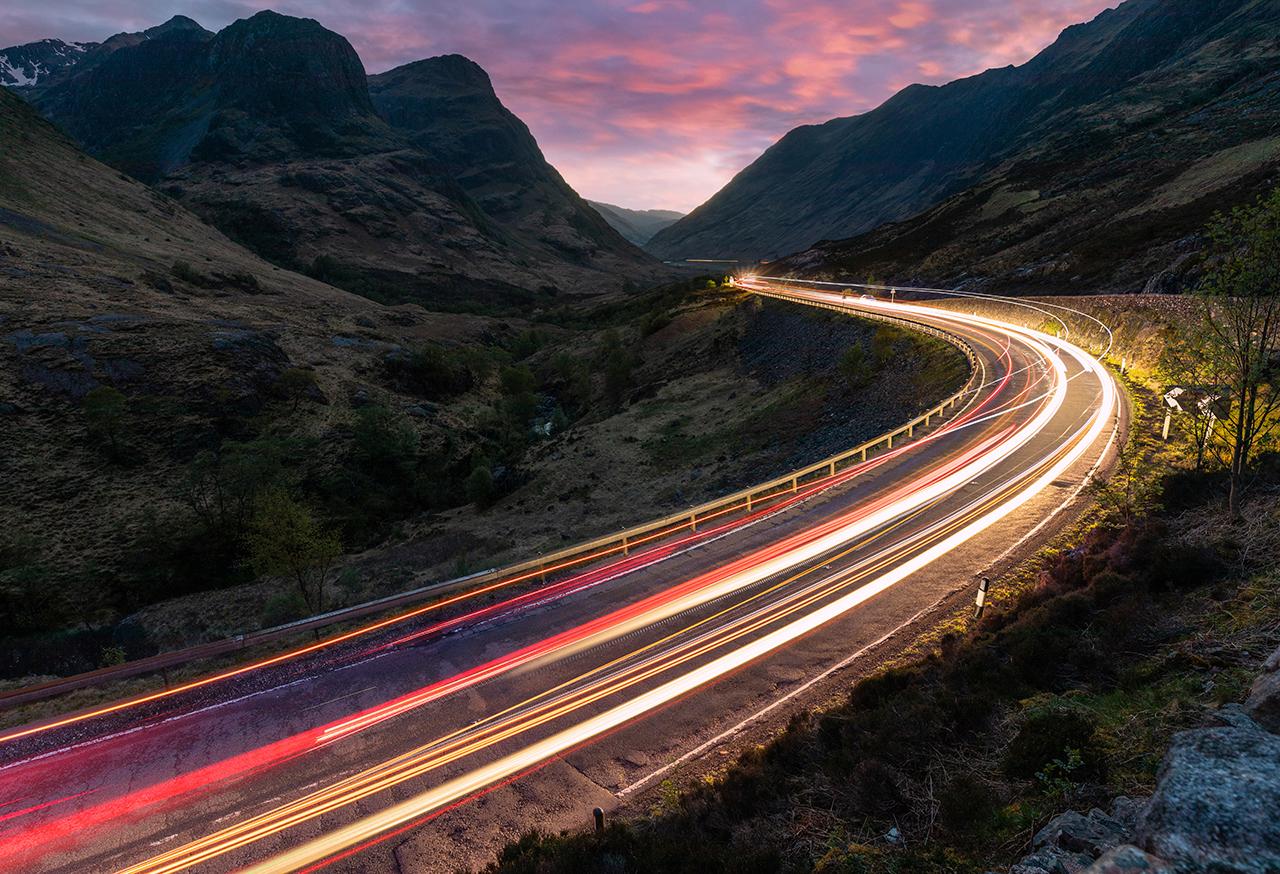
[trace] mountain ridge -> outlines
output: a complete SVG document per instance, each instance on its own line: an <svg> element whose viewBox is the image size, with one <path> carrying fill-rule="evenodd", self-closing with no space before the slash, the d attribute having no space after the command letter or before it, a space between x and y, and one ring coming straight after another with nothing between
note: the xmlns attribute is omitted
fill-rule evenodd
<svg viewBox="0 0 1280 874"><path fill-rule="evenodd" d="M533 179L502 203L483 189L492 216L438 156L452 159L448 139L436 131L435 142L419 144L421 130L397 130L375 108L364 67L348 40L313 21L262 11L212 35L197 26L175 26L137 44L118 48L99 63L40 88L20 89L94 155L174 196L259 255L384 302L417 301L432 307L533 310L564 294L558 304L618 295L628 281L647 283L670 277L671 271L626 241L579 198L542 156L528 129L497 100L484 72L467 60L472 70L451 85L488 102L489 133L498 134L510 153L505 161ZM471 155L471 166L454 166L469 185L504 162ZM456 112L449 121L455 131L465 126Z"/></svg>
<svg viewBox="0 0 1280 874"><path fill-rule="evenodd" d="M689 216L653 237L645 249L662 258L711 257L768 260L807 248L820 240L844 239L894 221L904 221L963 191L1005 160L1061 135L1059 129L1099 100L1117 100L1146 78L1180 72L1197 50L1213 40L1229 38L1231 27L1246 27L1251 16L1273 21L1274 13L1258 0L1128 0L1087 23L1067 27L1056 41L1022 66L994 69L940 86L910 85L870 112L792 130ZM1237 74L1248 66L1239 58Z"/></svg>

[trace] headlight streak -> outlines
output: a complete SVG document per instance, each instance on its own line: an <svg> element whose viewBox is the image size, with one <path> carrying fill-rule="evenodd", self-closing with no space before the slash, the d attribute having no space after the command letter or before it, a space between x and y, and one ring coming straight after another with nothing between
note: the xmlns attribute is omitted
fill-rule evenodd
<svg viewBox="0 0 1280 874"><path fill-rule="evenodd" d="M1030 499L1074 463L1101 434L1114 407L1114 390L1104 372L1099 374L1103 381L1103 404L1092 417L1085 439L1065 454L1036 480L1011 499L880 578L782 628L611 709L427 791L243 870L243 874L282 874L322 860L355 845L375 839L379 834L430 814L435 809L481 791L510 774L526 769L644 714L733 671L836 618L968 540Z"/></svg>
<svg viewBox="0 0 1280 874"><path fill-rule="evenodd" d="M913 573L1015 510L1068 469L1100 437L1115 409L1114 386L1102 367L1064 343L1054 343L1060 352L1074 357L1099 377L1103 401L1091 417L1084 437L1030 485L998 507L877 580L791 624L687 674L601 714L435 788L244 870L244 874L282 874L321 860L344 849L376 838L380 833L430 813L434 809L479 791L506 775L523 770L659 706L758 658L836 617Z"/></svg>
<svg viewBox="0 0 1280 874"><path fill-rule="evenodd" d="M354 630L342 635L169 688L6 733L0 733L0 744L44 733L165 699L316 653L472 599L546 575L550 575L621 552L623 547L617 546L496 582ZM683 537L673 544L649 548L671 552L708 540L732 527L741 527L790 507L825 489L841 484L898 456L906 447L882 455L806 486L803 492L789 496L780 494L757 499L758 504L776 500L774 505L741 519L728 522L721 528ZM457 617L390 643L344 659L355 660L397 644L411 641L432 633L441 633L458 626L465 617ZM629 549L640 551L654 541L670 536L671 530L665 529L640 536L630 542ZM935 439L964 423L963 419L948 423L923 439ZM738 507L728 507L705 517L705 522L739 511ZM503 605L492 605L472 613L482 615Z"/></svg>
<svg viewBox="0 0 1280 874"><path fill-rule="evenodd" d="M982 443L885 496L772 547L614 613L353 717L290 739L290 746L323 746L500 674L522 670L598 646L638 629L727 599L732 602L708 616L472 725L283 806L128 869L132 872L177 872L388 789L565 718L758 634L763 636L638 696L428 791L247 870L283 871L314 863L434 815L499 782L644 716L636 701L660 708L762 657L873 596L956 545L1006 515L1058 476L1095 441L1114 406L1114 388L1096 363L1070 345L993 321L965 316L951 320L970 329L980 323L993 332L989 339L1005 366L991 391L962 415L921 439L803 487L762 513L771 514L963 427L1001 428ZM1041 433L1061 407L1067 384L1084 373L1067 376L1063 353L1100 377L1104 402L1070 438L971 498L946 516L916 528L849 566L819 579L813 573L909 523L938 501L955 493ZM499 608L511 611L593 585L592 574L621 576L706 536L702 533L637 553L623 560L405 636L388 645L404 643L456 624L492 620ZM1014 334L1052 366L1040 373L1036 361L1014 365L1009 335ZM996 392L1021 370L1032 378L1014 397L992 405ZM1013 430L1000 427L999 419L1030 409L1029 420ZM913 549L919 551L902 566L867 580ZM929 308L922 313L932 322L946 322L950 312ZM813 607L812 613L766 633L766 629ZM722 536L742 519L706 531ZM278 762L270 752L254 767L269 767ZM1044 474L1025 487L1021 485L1041 470ZM714 626L733 613L731 625ZM861 582L856 592L840 592Z"/></svg>
<svg viewBox="0 0 1280 874"><path fill-rule="evenodd" d="M296 756L300 752L298 738L292 738L206 768L183 779L135 793L133 806L129 806L116 802L100 806L97 816L87 812L74 818L77 827L86 827L107 817L104 811L119 815L131 810L168 800L193 788L200 788L216 782L225 781L245 771L269 766ZM429 690L425 693L418 693L414 706L433 700L497 673L491 664L489 674L480 673L454 678L442 687ZM403 700L390 710L385 709L373 722L388 718L405 709ZM893 495L888 499L868 506L872 508L891 504L902 495ZM338 733L346 733L363 726L349 723L338 728ZM670 613L689 609L693 604L686 602ZM871 465L860 465L848 475L855 475ZM969 453L974 456L982 455L983 447L979 447ZM816 493L822 486L816 486L807 490L809 494ZM815 532L806 532L800 539L812 538ZM977 410L968 413L965 418L971 418ZM316 742L331 739L322 736ZM895 450L894 456L905 450ZM843 471L837 479L845 478ZM598 643L599 638L590 644Z"/></svg>

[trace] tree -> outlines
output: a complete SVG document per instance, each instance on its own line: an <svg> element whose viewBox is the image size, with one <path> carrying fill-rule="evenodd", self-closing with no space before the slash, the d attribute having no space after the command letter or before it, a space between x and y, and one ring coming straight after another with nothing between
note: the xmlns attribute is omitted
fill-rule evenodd
<svg viewBox="0 0 1280 874"><path fill-rule="evenodd" d="M86 394L84 401L84 410L90 432L103 435L108 439L113 453L118 450L117 437L124 420L126 412L125 397L119 390L108 386L98 386Z"/></svg>
<svg viewBox="0 0 1280 874"><path fill-rule="evenodd" d="M605 393L611 405L616 406L621 402L621 397L629 382L631 376L630 363L625 351L621 347L612 349L605 362L604 385Z"/></svg>
<svg viewBox="0 0 1280 874"><path fill-rule="evenodd" d="M838 366L839 371L852 391L865 386L870 380L870 369L865 359L865 353L861 343L853 343L844 350Z"/></svg>
<svg viewBox="0 0 1280 874"><path fill-rule="evenodd" d="M317 379L314 372L300 368L288 368L281 372L273 384L273 388L287 400L292 402L291 410L296 412L301 400L311 392L317 385Z"/></svg>
<svg viewBox="0 0 1280 874"><path fill-rule="evenodd" d="M1239 518L1243 476L1257 447L1268 437L1280 414L1280 215L1280 187L1252 207L1235 209L1229 216L1216 215L1208 227L1210 268L1202 287L1206 355L1221 367L1224 388L1230 407L1222 433L1229 457L1230 489L1228 511L1231 518Z"/></svg>
<svg viewBox="0 0 1280 874"><path fill-rule="evenodd" d="M250 564L258 574L282 577L292 580L313 615L323 611L323 586L334 561L341 554L342 546L336 532L323 529L306 506L296 501L281 489L270 489L261 496L254 518L245 539Z"/></svg>

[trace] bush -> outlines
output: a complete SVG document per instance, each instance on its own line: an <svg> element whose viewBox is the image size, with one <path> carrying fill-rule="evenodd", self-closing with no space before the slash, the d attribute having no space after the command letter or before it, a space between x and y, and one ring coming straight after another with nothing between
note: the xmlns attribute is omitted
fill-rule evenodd
<svg viewBox="0 0 1280 874"><path fill-rule="evenodd" d="M1066 761L1071 749L1079 753L1080 763L1073 776L1098 781L1104 779L1106 767L1105 749L1098 735L1098 717L1091 712L1055 698L1030 710L1017 734L1007 747L1002 764L1003 771L1013 778L1032 779L1056 760Z"/></svg>
<svg viewBox="0 0 1280 874"><path fill-rule="evenodd" d="M475 468L467 479L465 488L468 501L474 503L479 507L487 506L494 494L494 479L490 468L482 465Z"/></svg>
<svg viewBox="0 0 1280 874"><path fill-rule="evenodd" d="M269 628L290 623L305 618L309 615L306 603L299 592L293 591L276 593L270 598L260 614L260 620L263 628Z"/></svg>

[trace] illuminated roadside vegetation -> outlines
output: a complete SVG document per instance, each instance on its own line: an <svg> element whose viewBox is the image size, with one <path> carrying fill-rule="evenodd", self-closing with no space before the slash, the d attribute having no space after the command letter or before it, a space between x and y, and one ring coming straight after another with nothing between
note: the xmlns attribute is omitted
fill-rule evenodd
<svg viewBox="0 0 1280 874"><path fill-rule="evenodd" d="M592 870L684 872L818 871L829 872L982 871L1010 865L1030 851L1031 836L1057 812L1103 807L1118 795L1142 796L1152 791L1159 762L1173 733L1196 726L1207 711L1244 697L1261 661L1280 641L1280 595L1274 583L1280 546L1280 470L1273 455L1260 459L1245 516L1255 521L1245 529L1222 521L1227 489L1223 474L1199 472L1182 444L1159 441L1163 417L1160 395L1130 383L1135 422L1124 461L1097 491L1101 499L1091 514L999 584L993 609L978 623L967 606L895 664L854 685L843 702L822 712L798 713L768 745L747 750L728 768L667 788L648 816L616 820L600 833L553 836L528 833L485 870L495 874Z"/></svg>

